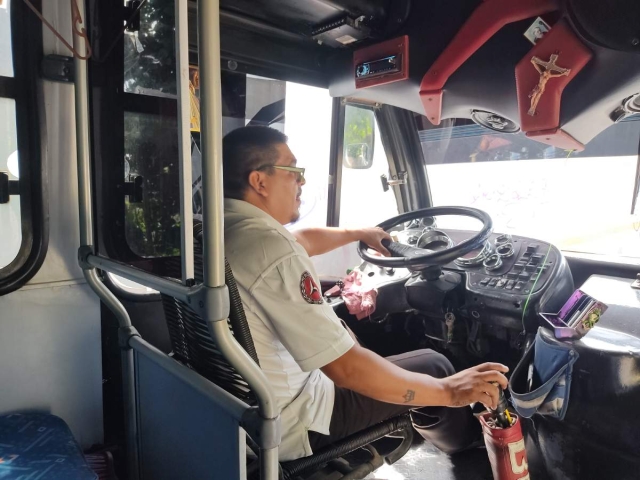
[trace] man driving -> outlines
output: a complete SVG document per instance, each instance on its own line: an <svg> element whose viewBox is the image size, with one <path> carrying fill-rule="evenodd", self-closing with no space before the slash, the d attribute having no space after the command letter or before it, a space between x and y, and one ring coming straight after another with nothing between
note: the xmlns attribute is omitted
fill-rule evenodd
<svg viewBox="0 0 640 480"><path fill-rule="evenodd" d="M309 228L290 233L284 226L299 219L300 196L305 183L303 170L287 145L287 137L275 129L264 127L243 127L228 134L223 141L224 194L225 198L225 251L237 283L261 367L272 387L281 413L282 433L280 460L290 460L310 455L316 450L376 423L411 410L414 426L420 434L446 453L454 453L468 448L481 438L479 426L468 405L477 401L494 408L497 404L500 387L507 388L506 365L487 363L456 373L451 364L443 355L431 350L420 350L385 358L359 345L323 298L311 258L356 241L362 241L384 255L389 255L381 242L391 237L380 229Z"/></svg>

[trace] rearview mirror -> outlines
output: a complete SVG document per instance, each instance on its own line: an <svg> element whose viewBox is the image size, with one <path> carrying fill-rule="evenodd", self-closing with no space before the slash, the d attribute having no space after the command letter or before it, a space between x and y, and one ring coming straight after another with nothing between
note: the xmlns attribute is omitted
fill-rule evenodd
<svg viewBox="0 0 640 480"><path fill-rule="evenodd" d="M375 138L375 118L373 110L363 107L347 105L345 111L344 143L343 164L345 168L356 169L367 169L371 167L373 163L373 159Z"/></svg>

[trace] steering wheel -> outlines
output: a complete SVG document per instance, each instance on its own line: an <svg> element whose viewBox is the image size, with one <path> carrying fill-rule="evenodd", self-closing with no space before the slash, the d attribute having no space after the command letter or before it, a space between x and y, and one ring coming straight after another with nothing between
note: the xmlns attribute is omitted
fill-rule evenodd
<svg viewBox="0 0 640 480"><path fill-rule="evenodd" d="M368 246L361 240L358 245L358 253L362 259L375 265L382 267L407 268L414 270L425 269L429 267L445 265L477 248L481 248L492 233L493 225L490 216L482 210L466 207L432 207L402 214L380 223L378 226L386 231L399 224L426 217L453 215L465 216L475 218L483 223L482 229L474 236L452 247L436 251L413 247L395 242L383 241L383 245L392 253L392 258L375 256L368 252Z"/></svg>

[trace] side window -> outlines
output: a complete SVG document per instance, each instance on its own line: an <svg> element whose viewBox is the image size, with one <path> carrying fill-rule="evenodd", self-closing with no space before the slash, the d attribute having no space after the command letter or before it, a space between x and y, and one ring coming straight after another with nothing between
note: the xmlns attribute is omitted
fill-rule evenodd
<svg viewBox="0 0 640 480"><path fill-rule="evenodd" d="M119 232L108 232L110 245L123 245L114 249L114 256L142 266L151 264L139 260L176 256L180 254L179 158L178 145L176 63L174 40L174 0L148 0L140 9L140 27L138 31L125 31L122 88L116 103L122 106L124 121L122 137L112 155L106 155L105 165L115 157L122 158L123 166L122 177L110 180L104 192L125 193L117 208L104 201L107 210L116 214L109 224L115 224ZM332 101L327 90L223 69L221 76L223 128L223 135L237 128L249 125L269 126L285 133L300 165L306 168L306 184L303 190L300 220L292 228L326 225ZM194 65L190 68L191 122L192 200L195 219L202 213L199 99L200 86L198 67ZM175 262L170 260L153 263L158 268L170 268Z"/></svg>
<svg viewBox="0 0 640 480"><path fill-rule="evenodd" d="M382 175L389 176L389 166L381 140L380 134L373 110L361 106L347 105L345 112L344 145L343 156L339 224L343 227L351 228L373 226L398 214L397 203L393 192L390 188L385 192L381 179Z"/></svg>
<svg viewBox="0 0 640 480"><path fill-rule="evenodd" d="M5 199L0 199L0 225L2 225L2 233L0 237L0 270L8 266L16 257L20 249L22 239L20 197L11 193L15 193L11 187L19 181L16 121L16 100L5 98L0 98L0 190L6 190L9 195L3 195ZM0 9L0 19L2 14L2 9Z"/></svg>
<svg viewBox="0 0 640 480"><path fill-rule="evenodd" d="M39 134L36 114L37 110L35 89L37 73L33 71L34 57L40 58L42 39L39 33L27 37L27 32L41 31L40 21L25 8L24 3L17 0L5 0L0 3L0 295L19 288L34 275L46 252L46 236L44 222L40 169Z"/></svg>
<svg viewBox="0 0 640 480"><path fill-rule="evenodd" d="M0 223L3 232L0 238L0 271L15 259L20 249L22 238L19 197L14 195L7 195L10 185L19 180L16 121L16 101L12 98L7 98L5 89L0 88L0 189L7 191L0 200ZM1 85L10 85L14 75L12 52L10 12L10 5L8 1L0 5L0 77Z"/></svg>
<svg viewBox="0 0 640 480"><path fill-rule="evenodd" d="M302 190L300 213L300 218L295 224L291 225L292 229L326 226L328 198L328 187L331 133L332 100L329 94L328 90L287 82L286 87L286 102L284 132L289 137L288 144L298 161L298 165L305 168L305 178L306 182Z"/></svg>
<svg viewBox="0 0 640 480"><path fill-rule="evenodd" d="M332 102L327 90L250 75L222 72L223 105L223 134L247 125L264 125L281 131L288 136L290 148L296 156L300 165L306 168L306 184L303 190L300 220L292 228L326 225L327 197ZM177 121L175 116L125 111L125 157L124 172L126 184L133 185L141 176L143 185L141 198L133 201L130 195L125 201L125 232L128 245L135 254L141 257L179 256L180 252L180 222ZM201 186L201 157L200 150L198 98L199 89L197 67L191 67L192 116L191 126L192 138L193 209L196 217L202 213ZM142 95L158 97L158 91L145 90ZM166 83L162 88L170 90Z"/></svg>

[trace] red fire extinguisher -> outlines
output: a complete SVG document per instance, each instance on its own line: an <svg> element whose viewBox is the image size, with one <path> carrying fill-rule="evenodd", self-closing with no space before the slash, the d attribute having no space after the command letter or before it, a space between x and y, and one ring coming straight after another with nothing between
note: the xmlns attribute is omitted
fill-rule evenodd
<svg viewBox="0 0 640 480"><path fill-rule="evenodd" d="M525 444L520 421L517 415L509 413L502 391L498 407L495 411L480 415L479 419L481 423L486 447L492 469L494 480L530 480Z"/></svg>

